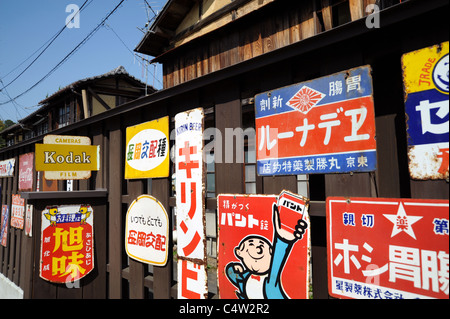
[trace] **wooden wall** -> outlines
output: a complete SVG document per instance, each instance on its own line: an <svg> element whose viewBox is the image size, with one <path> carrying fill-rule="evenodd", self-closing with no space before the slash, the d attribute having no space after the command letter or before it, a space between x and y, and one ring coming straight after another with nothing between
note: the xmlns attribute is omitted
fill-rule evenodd
<svg viewBox="0 0 450 319"><path fill-rule="evenodd" d="M8 248L0 247L0 271L23 289L27 298L176 298L176 263L170 261L166 267L151 267L127 258L124 246L125 214L131 202L139 195L149 193L157 197L170 212L175 205L175 199L171 193L171 178L124 180L125 131L126 127L169 115L171 119L179 112L198 107L208 108L208 121L220 129L242 127L244 118L254 120L252 98L255 94L367 64L372 66L377 137L378 170L374 173L310 175L309 180L312 251L313 294L316 299L327 298L326 218L325 201L328 196L398 197L407 198L449 198L449 184L445 181L414 181L410 179L407 167L405 117L400 59L404 53L448 40L444 11L436 10L426 13L418 13L411 19L375 32L369 37L364 34L297 54L276 62L268 62L265 55L260 53L260 67L227 78L213 79L210 84L194 85L195 81L187 82L178 89L174 87L87 120L56 130L53 134L89 136L95 145L101 145L101 169L88 180L74 182L74 190L108 191L103 197L91 198L95 216L95 270L80 282L81 287L76 289L49 283L39 277L40 216L44 203L53 205L53 201L37 202L33 218L33 238L26 238L21 230L10 229ZM244 165L237 163L215 163L215 194L245 192ZM284 188L297 193L296 176L258 177L256 188L261 194L277 194ZM264 23L272 36L263 38L264 30L247 39L247 48L263 48L270 37L275 45L283 32L272 32L279 29L275 17ZM17 191L17 167L15 177L1 178L3 202L11 204L11 195ZM0 152L0 160L18 156L34 150L34 145L23 143ZM218 52L213 57L225 65L241 55L236 50L232 56L224 48L233 48L231 39L229 44L216 44ZM216 198L207 198L205 207L214 211L216 207ZM217 292L212 275L210 297L215 297ZM64 194L64 182L58 182L58 189ZM425 26L418 22L437 18ZM69 200L61 193L59 202Z"/></svg>
<svg viewBox="0 0 450 319"><path fill-rule="evenodd" d="M248 19L239 20L231 26L212 32L200 41L193 40L189 43L173 50L177 53L170 53L159 58L163 65L164 79L163 84L165 89L171 87L253 58L311 37L315 35L339 26L341 24L360 19L366 16L365 7L371 3L375 3L375 0L355 0L337 1L329 0L315 1L310 0L306 1L278 1L267 5L263 8L251 14L252 23L248 23Z"/></svg>

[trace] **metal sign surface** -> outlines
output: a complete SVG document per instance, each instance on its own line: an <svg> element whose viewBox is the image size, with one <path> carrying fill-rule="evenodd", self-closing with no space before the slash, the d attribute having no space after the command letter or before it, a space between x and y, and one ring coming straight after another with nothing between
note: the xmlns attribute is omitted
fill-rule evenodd
<svg viewBox="0 0 450 319"><path fill-rule="evenodd" d="M255 99L255 105L257 145L257 162L259 175L286 175L299 174L361 172L374 171L376 167L376 152L374 106L372 94L372 87L371 70L369 66L364 66L257 95Z"/></svg>
<svg viewBox="0 0 450 319"><path fill-rule="evenodd" d="M90 177L92 170L96 171L100 169L100 147L96 145L91 145L90 138L82 136L70 136L48 135L44 137L44 144L35 144L35 159L36 171L44 171L46 180L61 180L86 179Z"/></svg>
<svg viewBox="0 0 450 319"><path fill-rule="evenodd" d="M34 153L27 153L19 156L19 191L31 191L33 187L33 173L34 157Z"/></svg>
<svg viewBox="0 0 450 319"><path fill-rule="evenodd" d="M15 158L11 158L6 160L0 161L0 177L13 177L14 175Z"/></svg>
<svg viewBox="0 0 450 319"><path fill-rule="evenodd" d="M169 221L167 213L162 204L155 198L149 195L141 195L131 204L127 212L126 218L125 239L125 246L127 254L130 258L153 265L159 266L163 266L167 263L169 242Z"/></svg>
<svg viewBox="0 0 450 319"><path fill-rule="evenodd" d="M449 179L449 41L441 44L404 54L402 59L405 105L407 124L409 166L410 176L414 179L424 180L431 179Z"/></svg>
<svg viewBox="0 0 450 319"><path fill-rule="evenodd" d="M33 216L34 206L30 204L26 204L25 217L25 235L29 237L32 237L32 224Z"/></svg>
<svg viewBox="0 0 450 319"><path fill-rule="evenodd" d="M21 198L20 194L13 194L12 196L11 209L11 227L14 227L19 229L23 229L24 225L25 202L25 198Z"/></svg>
<svg viewBox="0 0 450 319"><path fill-rule="evenodd" d="M93 216L93 208L89 205L63 205L61 206L50 206L42 211L41 220L41 248L40 277L48 281L58 283L64 283L76 281L84 277L92 271L94 267L94 239Z"/></svg>
<svg viewBox="0 0 450 319"><path fill-rule="evenodd" d="M361 198L328 197L327 202L327 228L328 282L330 295L340 298L375 299L449 298L449 200Z"/></svg>
<svg viewBox="0 0 450 319"><path fill-rule="evenodd" d="M6 247L7 245L8 234L9 214L9 210L8 205L1 205L1 215L0 242L2 246ZM0 189L1 191L1 186Z"/></svg>
<svg viewBox="0 0 450 319"><path fill-rule="evenodd" d="M206 258L206 244L205 189L205 170L202 158L203 146L204 113L202 107L185 112L179 113L175 116L176 139L175 144L176 188L177 228L178 278L178 298L201 299L206 298L208 291L207 287Z"/></svg>
<svg viewBox="0 0 450 319"><path fill-rule="evenodd" d="M168 136L169 128L169 116L126 128L125 179L142 178L148 178L169 177L169 140Z"/></svg>
<svg viewBox="0 0 450 319"><path fill-rule="evenodd" d="M220 298L227 299L308 299L310 284L310 238L308 210L308 200L298 195L283 191L280 196L270 195L258 195L220 194L217 199L218 211L218 279Z"/></svg>

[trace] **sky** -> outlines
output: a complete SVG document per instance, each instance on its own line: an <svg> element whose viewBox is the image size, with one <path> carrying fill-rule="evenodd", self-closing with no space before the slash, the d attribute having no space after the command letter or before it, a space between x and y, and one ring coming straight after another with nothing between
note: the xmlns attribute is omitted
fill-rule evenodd
<svg viewBox="0 0 450 319"><path fill-rule="evenodd" d="M151 65L146 69L140 58L135 56L133 51L145 34L137 28L145 29L146 23L154 17L154 13L150 10L144 0L125 0L121 6L114 12L100 29L65 62L47 78L34 88L14 101L0 105L0 121L9 119L16 122L39 108L38 103L61 88L81 79L106 73L121 65L133 76L158 89L162 89L162 77L161 64ZM70 5L81 7L86 0L0 0L0 90L9 83L27 67L37 56L43 48L32 55L37 50L57 33L65 25L67 17L75 12ZM79 27L65 28L59 36L25 73L0 92L0 103L8 101L30 88L51 70L70 52L118 5L121 0L89 0L79 15ZM163 7L167 0L146 0L157 14ZM153 57L144 56L148 61ZM26 62L19 65L30 57Z"/></svg>

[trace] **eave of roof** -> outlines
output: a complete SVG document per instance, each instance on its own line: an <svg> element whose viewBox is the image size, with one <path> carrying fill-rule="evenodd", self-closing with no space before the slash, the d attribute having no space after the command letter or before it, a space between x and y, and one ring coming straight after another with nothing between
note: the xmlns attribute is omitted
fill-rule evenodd
<svg viewBox="0 0 450 319"><path fill-rule="evenodd" d="M231 22L234 22L274 2L276 0L260 0L256 5L252 4L252 0L235 0L206 15L202 16L197 22L183 30L176 32L177 29L191 9L195 1L191 0L169 0L168 2L137 46L134 51L155 57L151 62L160 62L165 54L172 52L180 47L199 39L220 29L222 29ZM188 1L193 1L191 6L185 7L183 12L179 7L175 7L175 4L185 3ZM216 24L211 28L207 27ZM207 29L206 32L201 30Z"/></svg>
<svg viewBox="0 0 450 319"><path fill-rule="evenodd" d="M197 0L168 0L167 2L154 21L147 32L136 47L134 51L155 57L161 54L164 48L168 43L168 39L173 35L172 33L184 19L186 15L191 9Z"/></svg>
<svg viewBox="0 0 450 319"><path fill-rule="evenodd" d="M80 86L88 83L93 81L105 79L118 76L123 75L131 80L136 82L136 83L145 87L146 84L133 76L129 74L123 66L118 66L118 67L106 73L99 75L85 78L74 82L60 89L54 93L50 96L39 102L39 104L46 104L58 97L62 94L68 92L66 91L72 90Z"/></svg>

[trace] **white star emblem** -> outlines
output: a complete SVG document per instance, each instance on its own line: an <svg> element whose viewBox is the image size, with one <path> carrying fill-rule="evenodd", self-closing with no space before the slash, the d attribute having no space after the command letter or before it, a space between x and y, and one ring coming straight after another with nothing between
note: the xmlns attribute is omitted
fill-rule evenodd
<svg viewBox="0 0 450 319"><path fill-rule="evenodd" d="M419 220L423 218L423 216L407 216L404 208L401 202L396 215L390 214L383 214L383 216L393 223L394 226L391 234L391 238L403 231L413 238L416 239L412 226L415 223Z"/></svg>

